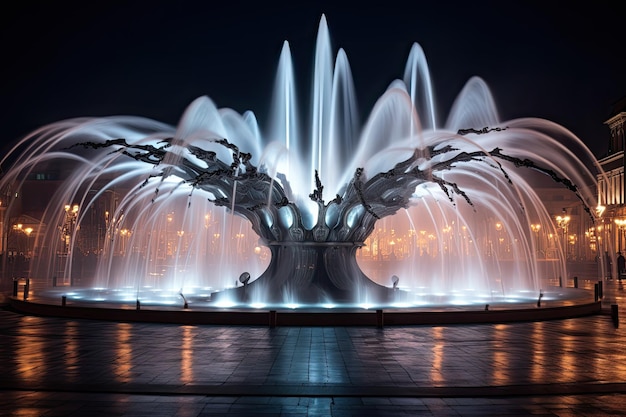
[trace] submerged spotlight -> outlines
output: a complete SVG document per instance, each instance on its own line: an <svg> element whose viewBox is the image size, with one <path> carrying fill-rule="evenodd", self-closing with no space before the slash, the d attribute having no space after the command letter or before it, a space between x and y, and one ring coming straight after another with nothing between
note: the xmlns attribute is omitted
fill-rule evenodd
<svg viewBox="0 0 626 417"><path fill-rule="evenodd" d="M393 275L391 278L393 286L393 289L396 290L398 289L399 277L397 275Z"/></svg>
<svg viewBox="0 0 626 417"><path fill-rule="evenodd" d="M245 272L241 274L239 278L239 281L245 286L247 285L250 278L250 273L246 272Z"/></svg>

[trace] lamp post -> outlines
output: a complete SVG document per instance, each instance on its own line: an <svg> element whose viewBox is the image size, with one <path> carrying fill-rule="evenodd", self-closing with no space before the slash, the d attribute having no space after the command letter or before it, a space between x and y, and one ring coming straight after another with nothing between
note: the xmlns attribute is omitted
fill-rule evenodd
<svg viewBox="0 0 626 417"><path fill-rule="evenodd" d="M619 219L619 218L614 220L615 223L617 227L618 232L617 235L617 242L618 252L622 252L623 232L626 227L626 219Z"/></svg>
<svg viewBox="0 0 626 417"><path fill-rule="evenodd" d="M587 239L586 252L586 256L589 260L597 250L597 243L596 245L597 240L595 227L591 227L585 232L585 236Z"/></svg>
<svg viewBox="0 0 626 417"><path fill-rule="evenodd" d="M562 241L565 246L565 252L566 258L569 258L569 254L568 241L567 237L568 235L568 225L570 221L570 216L566 214L562 216L560 215L559 214L556 218L557 225L562 231L563 238Z"/></svg>
<svg viewBox="0 0 626 417"><path fill-rule="evenodd" d="M495 224L496 235L497 237L497 252L498 256L502 256L503 251L502 247L504 243L504 237L502 236L502 232L504 228L503 224L499 221Z"/></svg>
<svg viewBox="0 0 626 417"><path fill-rule="evenodd" d="M128 250L127 249L128 241L132 232L128 229L124 228L119 231L120 237L120 255L125 256Z"/></svg>
<svg viewBox="0 0 626 417"><path fill-rule="evenodd" d="M53 279L54 285L56 285L55 281L59 275L62 277L64 282L68 267L68 259L72 250L74 235L76 231L76 222L78 217L79 205L75 204L72 206L68 204L64 206L65 215L63 224L60 228L63 245L62 251L58 255L59 260L58 273ZM70 286L73 286L73 276L70 276Z"/></svg>
<svg viewBox="0 0 626 417"><path fill-rule="evenodd" d="M541 228L541 224L531 224L530 226L532 231L534 232L536 249L537 254L539 254L541 252L540 243L539 239L538 234Z"/></svg>
<svg viewBox="0 0 626 417"><path fill-rule="evenodd" d="M30 240L30 236L34 229L32 227L28 227L23 229L23 232L26 234L27 238L26 254L28 258L30 258L31 252Z"/></svg>
<svg viewBox="0 0 626 417"><path fill-rule="evenodd" d="M65 215L64 223L62 227L62 239L64 242L64 253L67 254L70 252L71 240L75 231L75 227L79 209L79 206L76 204L72 206L68 205L64 205Z"/></svg>

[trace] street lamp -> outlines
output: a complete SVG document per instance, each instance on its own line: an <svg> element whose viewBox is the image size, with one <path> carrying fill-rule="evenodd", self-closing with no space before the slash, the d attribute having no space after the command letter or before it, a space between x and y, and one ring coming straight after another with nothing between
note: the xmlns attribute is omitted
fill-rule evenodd
<svg viewBox="0 0 626 417"><path fill-rule="evenodd" d="M534 232L535 237L535 241L536 249L537 253L540 253L541 249L540 246L539 242L540 243L539 239L538 234L541 228L541 224L531 224L530 226L532 231Z"/></svg>
<svg viewBox="0 0 626 417"><path fill-rule="evenodd" d="M557 216L556 215L556 219L558 227L563 229L567 228L567 226L570 220L570 216L567 215L563 216L559 216L561 215Z"/></svg>
<svg viewBox="0 0 626 417"><path fill-rule="evenodd" d="M27 227L25 228L23 224L19 223L13 225L12 228L18 235L21 233L25 234L27 238L26 242L26 246L25 255L28 259L30 252L30 237L31 233L35 230L31 227ZM23 252L21 249L22 244L17 243L18 249L17 253ZM17 240L20 237L16 237Z"/></svg>
<svg viewBox="0 0 626 417"><path fill-rule="evenodd" d="M568 231L568 225L570 221L570 216L566 214L562 216L560 215L556 216L557 227L558 226L563 231L562 233L563 237L562 241L565 247L565 253L567 259L569 256L569 251L568 247L569 247L567 239Z"/></svg>
<svg viewBox="0 0 626 417"><path fill-rule="evenodd" d="M505 240L503 236L504 225L499 221L498 220L495 224L496 235L497 239L497 248L496 246L497 253L500 257L503 253L509 252L507 247L503 248L503 247Z"/></svg>
<svg viewBox="0 0 626 417"><path fill-rule="evenodd" d="M129 229L124 228L119 231L121 244L120 253L121 255L125 255L127 253L127 249L128 241L132 233Z"/></svg>
<svg viewBox="0 0 626 417"><path fill-rule="evenodd" d="M619 233L618 234L618 251L620 252L622 251L623 231L625 227L626 229L626 219L615 219L614 221L618 228Z"/></svg>
<svg viewBox="0 0 626 417"><path fill-rule="evenodd" d="M31 253L30 244L30 236L34 229L31 227L26 227L28 228L24 228L23 231L26 234L27 238L27 255L30 259L30 251Z"/></svg>
<svg viewBox="0 0 626 417"><path fill-rule="evenodd" d="M61 227L62 239L64 243L64 253L67 254L70 252L71 243L70 241L76 229L76 222L78 214L79 209L79 205L75 203L72 207L69 204L64 206L65 213L65 217L63 226Z"/></svg>

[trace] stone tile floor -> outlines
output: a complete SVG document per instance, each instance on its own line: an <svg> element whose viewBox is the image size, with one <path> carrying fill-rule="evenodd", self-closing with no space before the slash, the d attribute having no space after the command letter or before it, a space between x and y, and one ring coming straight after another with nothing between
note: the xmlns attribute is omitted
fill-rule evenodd
<svg viewBox="0 0 626 417"><path fill-rule="evenodd" d="M608 314L573 319L523 323L437 326L371 327L320 327L188 326L164 324L108 322L27 316L0 309L0 416L273 416L593 416L626 415L626 317L622 284L605 281L603 306L619 305L622 327L616 326Z"/></svg>

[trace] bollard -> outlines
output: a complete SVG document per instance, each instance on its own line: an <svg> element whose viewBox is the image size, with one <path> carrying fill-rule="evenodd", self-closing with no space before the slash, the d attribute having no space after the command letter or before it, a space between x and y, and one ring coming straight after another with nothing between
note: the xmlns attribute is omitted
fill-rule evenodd
<svg viewBox="0 0 626 417"><path fill-rule="evenodd" d="M599 281L598 282L598 298L601 299L603 298L603 281L601 280Z"/></svg>
<svg viewBox="0 0 626 417"><path fill-rule="evenodd" d="M13 282L13 296L16 297L17 297L18 293L18 289L19 281L16 279L14 279Z"/></svg>
<svg viewBox="0 0 626 417"><path fill-rule="evenodd" d="M483 310L488 311L489 309L489 304L486 304L485 307L485 309Z"/></svg>
<svg viewBox="0 0 626 417"><path fill-rule="evenodd" d="M619 325L618 305L614 304L612 305L611 306L611 315L613 323L615 328L617 328L620 326Z"/></svg>
<svg viewBox="0 0 626 417"><path fill-rule="evenodd" d="M594 297L596 303L599 299L599 287L598 283L595 283L594 286Z"/></svg>
<svg viewBox="0 0 626 417"><path fill-rule="evenodd" d="M140 301L138 298L136 301L136 310L140 310L141 306L140 305Z"/></svg>
<svg viewBox="0 0 626 417"><path fill-rule="evenodd" d="M66 297L64 294L61 299L61 304L64 308L66 305Z"/></svg>
<svg viewBox="0 0 626 417"><path fill-rule="evenodd" d="M578 277L576 276L574 276L574 288L578 288Z"/></svg>
<svg viewBox="0 0 626 417"><path fill-rule="evenodd" d="M26 300L28 299L29 292L30 280L31 279L27 278L25 279L24 290L24 294L23 299Z"/></svg>
<svg viewBox="0 0 626 417"><path fill-rule="evenodd" d="M377 323L377 327L379 328L383 328L384 324L383 311L381 308L380 310L376 310Z"/></svg>
<svg viewBox="0 0 626 417"><path fill-rule="evenodd" d="M277 323L277 314L276 310L270 310L269 313L269 327L271 328L275 328Z"/></svg>

